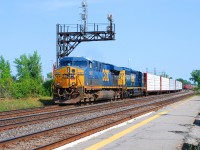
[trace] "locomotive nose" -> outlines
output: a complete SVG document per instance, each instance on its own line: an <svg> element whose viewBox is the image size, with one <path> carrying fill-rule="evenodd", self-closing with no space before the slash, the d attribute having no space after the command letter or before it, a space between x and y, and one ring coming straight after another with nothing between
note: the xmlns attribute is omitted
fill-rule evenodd
<svg viewBox="0 0 200 150"><path fill-rule="evenodd" d="M55 86L62 88L68 88L73 87L73 88L77 86L83 86L84 84L84 71L78 68L76 68L72 66L66 66L68 67L64 67L56 70L55 77Z"/></svg>

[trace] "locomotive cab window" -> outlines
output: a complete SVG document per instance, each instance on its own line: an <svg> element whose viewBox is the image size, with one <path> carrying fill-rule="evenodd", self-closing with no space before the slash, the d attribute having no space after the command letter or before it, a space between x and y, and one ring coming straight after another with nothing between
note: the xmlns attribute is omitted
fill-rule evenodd
<svg viewBox="0 0 200 150"><path fill-rule="evenodd" d="M85 61L74 61L73 64L73 66L86 67L87 66L87 62Z"/></svg>
<svg viewBox="0 0 200 150"><path fill-rule="evenodd" d="M60 67L65 66L72 66L72 61L64 61L60 62Z"/></svg>

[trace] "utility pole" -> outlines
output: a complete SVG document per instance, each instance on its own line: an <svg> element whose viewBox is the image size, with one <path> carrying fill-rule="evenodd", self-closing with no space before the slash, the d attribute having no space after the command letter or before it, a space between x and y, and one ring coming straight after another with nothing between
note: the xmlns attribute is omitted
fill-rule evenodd
<svg viewBox="0 0 200 150"><path fill-rule="evenodd" d="M84 34L87 30L88 16L88 7L87 0L83 0L82 4L82 8L81 19L83 23L81 24L83 24L82 27L82 32L84 32Z"/></svg>

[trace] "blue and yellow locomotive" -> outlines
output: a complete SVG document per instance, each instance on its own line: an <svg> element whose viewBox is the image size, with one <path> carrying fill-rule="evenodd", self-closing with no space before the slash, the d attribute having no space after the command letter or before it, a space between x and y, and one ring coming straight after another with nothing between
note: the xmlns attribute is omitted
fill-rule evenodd
<svg viewBox="0 0 200 150"><path fill-rule="evenodd" d="M138 71L133 70L129 68L121 67L117 67L113 65L93 60L91 60L81 57L65 57L60 60L59 65L54 74L54 102L61 104L73 104L81 102L85 102L96 101L104 99L114 99L128 97L135 95L143 94L145 89L144 86L144 80L143 73Z"/></svg>

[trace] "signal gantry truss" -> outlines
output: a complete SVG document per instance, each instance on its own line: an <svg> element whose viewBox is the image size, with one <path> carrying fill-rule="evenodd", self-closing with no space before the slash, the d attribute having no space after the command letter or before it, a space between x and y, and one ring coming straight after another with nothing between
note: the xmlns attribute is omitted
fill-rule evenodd
<svg viewBox="0 0 200 150"><path fill-rule="evenodd" d="M98 41L104 41L111 40L115 40L115 24L112 23L112 19L110 19L110 24L87 24L87 30L84 29L86 28L82 25L78 25L80 24L74 25L58 24L56 25L57 31L57 42L56 46L57 52L57 67L58 65L59 59L69 55L81 42Z"/></svg>

